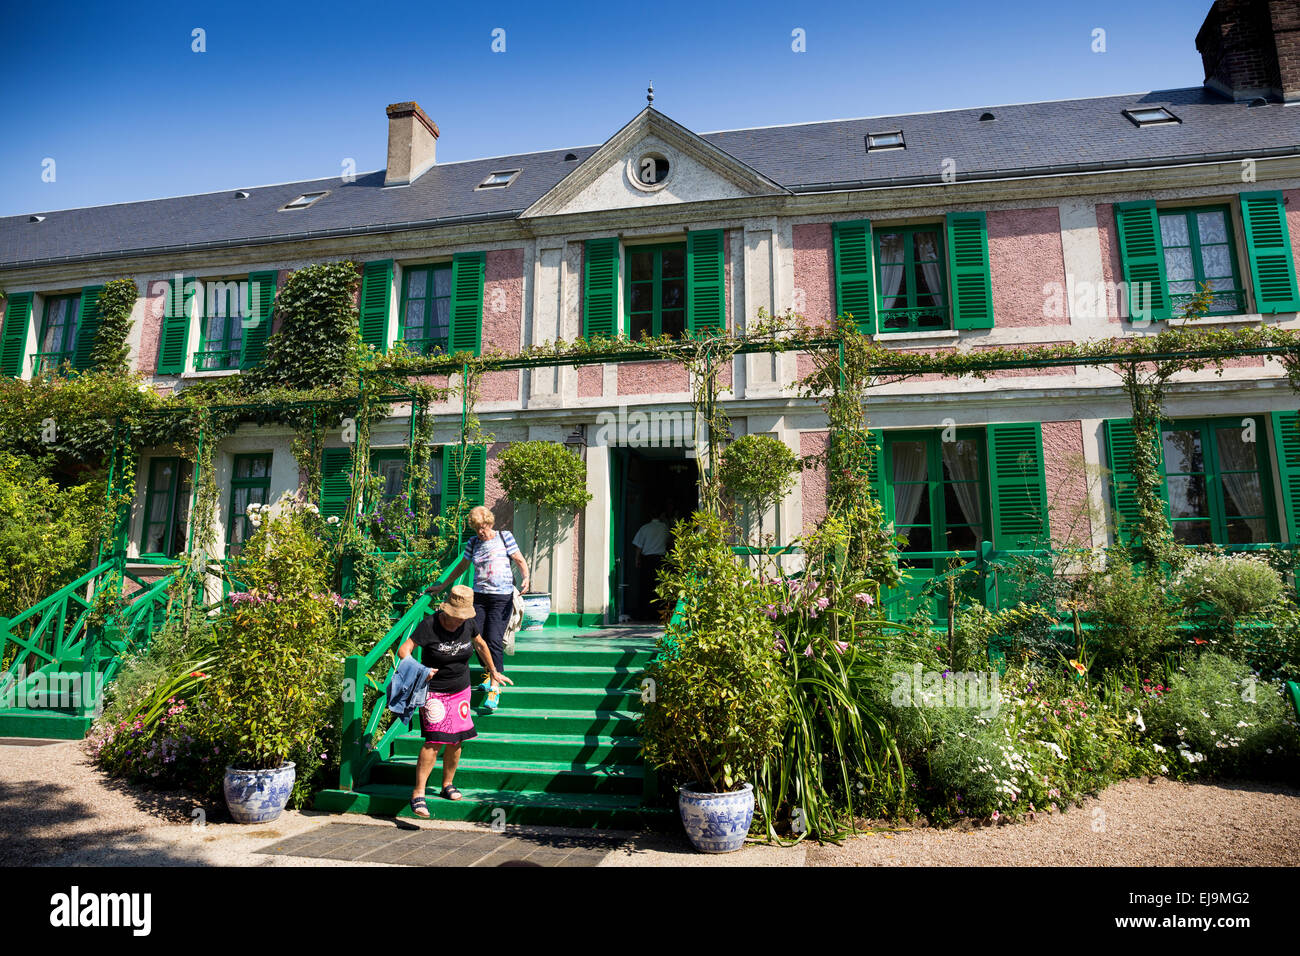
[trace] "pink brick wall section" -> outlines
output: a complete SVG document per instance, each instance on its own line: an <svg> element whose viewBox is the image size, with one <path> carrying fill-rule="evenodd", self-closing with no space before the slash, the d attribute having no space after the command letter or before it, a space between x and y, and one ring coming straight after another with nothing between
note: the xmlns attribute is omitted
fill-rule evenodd
<svg viewBox="0 0 1300 956"><path fill-rule="evenodd" d="M603 393L604 366L592 365L580 367L578 371L578 396L583 397L600 397Z"/></svg>
<svg viewBox="0 0 1300 956"><path fill-rule="evenodd" d="M495 350L509 354L518 352L520 347L523 310L523 283L524 249L492 250L486 253L482 331L482 345L484 353ZM520 372L514 371L484 374L479 397L484 401L515 401L519 395Z"/></svg>
<svg viewBox="0 0 1300 956"><path fill-rule="evenodd" d="M802 526L804 535L811 532L826 514L827 478L824 462L819 468L806 470L801 473L800 486L802 501ZM800 433L799 454L804 456L825 454L828 447L828 431L808 431Z"/></svg>
<svg viewBox="0 0 1300 956"><path fill-rule="evenodd" d="M1064 324L1062 319L1045 317L1043 285L1056 282L1063 291L1066 282L1059 212L1057 206L1027 209L995 210L987 212L989 252L996 327L1022 327Z"/></svg>
<svg viewBox="0 0 1300 956"><path fill-rule="evenodd" d="M1046 484L1049 502L1049 515L1052 541L1059 546L1085 547L1091 544L1091 524L1086 471L1084 465L1082 422L1077 421L1042 422L1042 435Z"/></svg>
<svg viewBox="0 0 1300 956"><path fill-rule="evenodd" d="M489 446L486 464L486 476L485 505L494 512L495 526L498 530L504 529L513 531L514 506L506 496L497 477L499 466L499 457L509 443L496 442Z"/></svg>
<svg viewBox="0 0 1300 956"><path fill-rule="evenodd" d="M1111 284L1121 281L1123 277L1122 266L1119 253L1118 236L1113 204L1101 203L1096 206L1096 213L1103 270L1103 278L1107 288L1112 288ZM1108 300L1108 321L1117 324L1122 322L1118 308L1113 308ZM1122 307L1127 310L1127 304Z"/></svg>
<svg viewBox="0 0 1300 956"><path fill-rule="evenodd" d="M617 365L618 385L618 395L638 394L679 393L689 391L689 378L685 367L675 362L630 362Z"/></svg>
<svg viewBox="0 0 1300 956"><path fill-rule="evenodd" d="M137 360L137 371L146 375L152 375L156 371L159 343L169 287L161 278L155 277L145 281L142 293L144 304L140 345Z"/></svg>
<svg viewBox="0 0 1300 956"><path fill-rule="evenodd" d="M830 326L834 319L834 271L832 226L828 223L794 225L792 229L793 263L794 273L793 309L804 316L808 324Z"/></svg>

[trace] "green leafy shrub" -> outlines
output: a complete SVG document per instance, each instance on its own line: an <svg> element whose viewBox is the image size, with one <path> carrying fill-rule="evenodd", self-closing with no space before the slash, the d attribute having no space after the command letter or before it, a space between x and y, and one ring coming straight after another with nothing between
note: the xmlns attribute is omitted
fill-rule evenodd
<svg viewBox="0 0 1300 956"><path fill-rule="evenodd" d="M1102 668L1136 665L1147 670L1156 667L1165 656L1178 649L1180 642L1178 627L1181 621L1181 600L1162 575L1137 568L1122 551L1110 553L1106 569L1090 575L1085 620L1094 626L1089 641L1093 661Z"/></svg>
<svg viewBox="0 0 1300 956"><path fill-rule="evenodd" d="M344 658L338 637L343 599L327 590L328 571L320 517L315 506L301 503L287 494L280 501L250 513L255 529L243 552L241 570L246 590L231 595L230 611L215 622L215 648L221 667L209 686L218 733L233 766L243 769L272 769L289 760L300 761L298 779L310 780L319 768L320 738L331 735L338 720L337 680Z"/></svg>
<svg viewBox="0 0 1300 956"><path fill-rule="evenodd" d="M96 542L106 525L104 505L105 484L98 476L79 484L63 487L47 477L39 462L0 450L0 616L11 617L27 609L90 568Z"/></svg>
<svg viewBox="0 0 1300 956"><path fill-rule="evenodd" d="M784 442L772 435L760 434L747 434L728 445L719 456L719 478L724 489L736 499L749 505L761 514L781 500L793 489L800 466L798 457Z"/></svg>
<svg viewBox="0 0 1300 956"><path fill-rule="evenodd" d="M1166 748L1164 766L1174 776L1223 776L1294 780L1300 777L1300 730L1280 684L1261 680L1245 665L1221 654L1209 652L1187 661L1171 675L1167 690L1145 715L1151 737Z"/></svg>
<svg viewBox="0 0 1300 956"><path fill-rule="evenodd" d="M99 324L90 356L91 366L99 371L124 375L129 373L130 348L126 343L132 326L132 311L139 296L139 292L134 279L129 277L113 280L105 284L98 301Z"/></svg>
<svg viewBox="0 0 1300 956"><path fill-rule="evenodd" d="M748 568L738 561L728 545L728 526L718 515L702 511L678 524L666 569L660 580L659 595L668 603L683 601L682 615L669 625L660 654L646 671L653 688L653 699L647 702L642 726L645 759L675 780L711 792L727 792L755 779L760 767L779 746L790 709L770 619L763 609L762 589Z"/></svg>
<svg viewBox="0 0 1300 956"><path fill-rule="evenodd" d="M1184 603L1191 610L1205 604L1213 616L1226 626L1261 616L1280 605L1285 599L1285 585L1280 574L1265 559L1245 554L1202 553L1192 556L1179 571L1175 584L1184 594Z"/></svg>
<svg viewBox="0 0 1300 956"><path fill-rule="evenodd" d="M917 776L916 803L933 820L943 823L963 818L1015 819L1034 813L1060 809L1122 778L1154 771L1159 755L1142 736L1141 712L1124 696L1107 699L1087 683L1043 667L1015 666L997 679L997 710L948 706L940 690L953 675L946 672L933 682L936 689L922 694L920 705L898 707L895 722L900 747Z"/></svg>
<svg viewBox="0 0 1300 956"><path fill-rule="evenodd" d="M791 717L784 729L782 746L764 763L757 787L759 819L773 836L779 822L796 835L833 840L854 826L854 819L869 809L896 808L903 798L904 770L889 724L888 709L871 690L882 672L885 646L907 634L907 628L881 619L876 583L853 578L845 562L807 565L803 576L766 582L769 592L766 608L781 661Z"/></svg>
<svg viewBox="0 0 1300 956"><path fill-rule="evenodd" d="M248 375L249 388L256 389L275 387L321 389L338 387L353 380L360 363L361 345L355 296L360 279L357 264L347 261L311 265L295 271L276 295L274 309L281 326L267 340L264 362Z"/></svg>

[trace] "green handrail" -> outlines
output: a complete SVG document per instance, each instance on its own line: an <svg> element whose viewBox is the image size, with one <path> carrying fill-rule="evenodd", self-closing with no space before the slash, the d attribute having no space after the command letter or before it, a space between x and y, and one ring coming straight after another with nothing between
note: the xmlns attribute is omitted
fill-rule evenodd
<svg viewBox="0 0 1300 956"><path fill-rule="evenodd" d="M340 757L340 790L353 790L367 781L370 769L377 757L384 755L392 740L403 732L404 724L394 721L377 743L371 743L386 710L387 691L397 667L395 648L407 639L432 606L432 597L427 594L422 594L366 655L351 655L345 661L342 691L342 749ZM386 655L391 655L389 670L382 682L370 680L369 673ZM379 692L368 718L365 712L365 692L368 687ZM459 562L455 561L442 570L436 579L436 583L444 583Z"/></svg>

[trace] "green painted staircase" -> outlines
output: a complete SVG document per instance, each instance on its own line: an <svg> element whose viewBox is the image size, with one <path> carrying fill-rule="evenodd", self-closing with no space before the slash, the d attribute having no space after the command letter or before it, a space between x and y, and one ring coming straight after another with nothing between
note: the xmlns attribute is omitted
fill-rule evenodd
<svg viewBox="0 0 1300 956"><path fill-rule="evenodd" d="M657 801L654 776L642 764L638 731L642 673L653 654L658 630L642 628L556 628L518 634L515 655L506 658L505 672L516 684L503 690L499 710L490 714L481 708L483 693L475 690L472 699L477 736L465 742L455 783L465 798L456 802L441 798L441 761L433 768L426 794L433 819L585 827L632 828L670 824L675 816ZM350 790L332 789L317 794L315 809L410 817L409 799L422 738L417 728L392 738L390 751L370 765L364 779Z"/></svg>

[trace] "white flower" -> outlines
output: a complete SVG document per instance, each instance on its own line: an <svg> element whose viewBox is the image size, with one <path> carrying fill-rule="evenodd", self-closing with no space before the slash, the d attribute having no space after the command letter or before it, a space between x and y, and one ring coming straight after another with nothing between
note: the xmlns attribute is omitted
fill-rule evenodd
<svg viewBox="0 0 1300 956"><path fill-rule="evenodd" d="M1154 752L1162 753L1166 751L1165 747L1157 743L1153 744Z"/></svg>
<svg viewBox="0 0 1300 956"><path fill-rule="evenodd" d="M337 524L339 520L338 516L331 516L327 519L327 523L332 525Z"/></svg>

